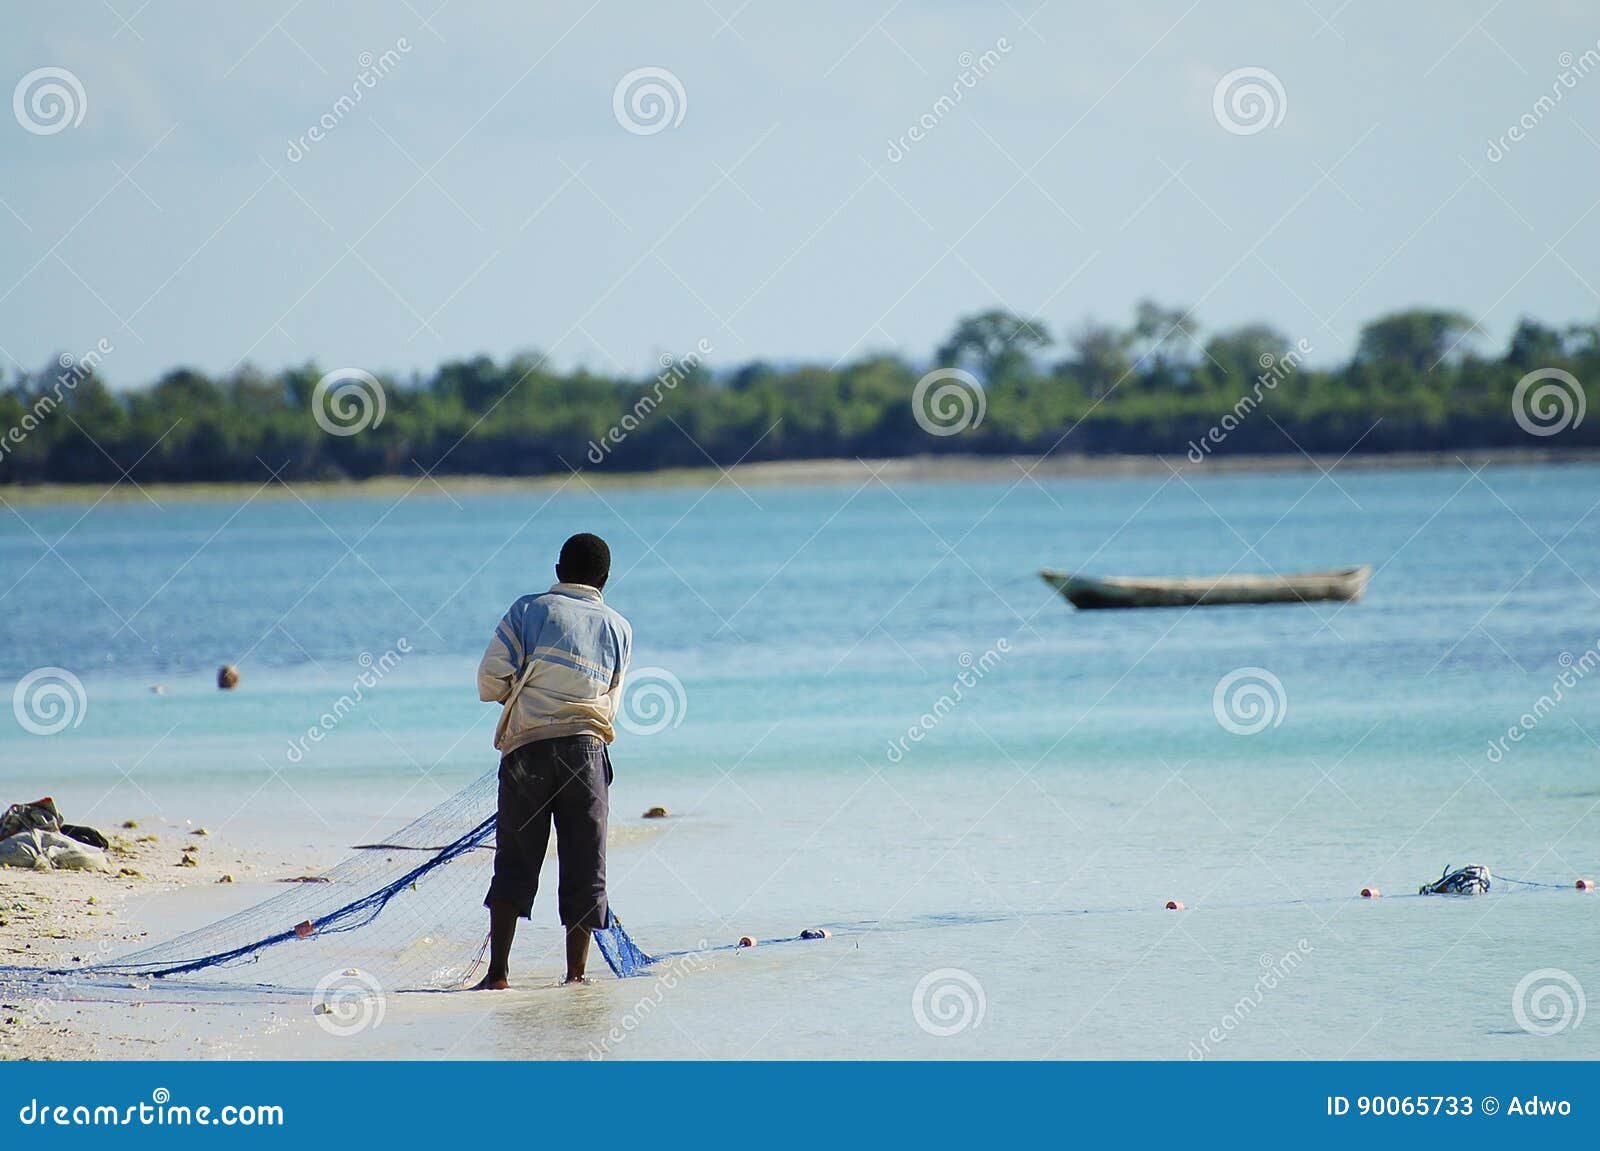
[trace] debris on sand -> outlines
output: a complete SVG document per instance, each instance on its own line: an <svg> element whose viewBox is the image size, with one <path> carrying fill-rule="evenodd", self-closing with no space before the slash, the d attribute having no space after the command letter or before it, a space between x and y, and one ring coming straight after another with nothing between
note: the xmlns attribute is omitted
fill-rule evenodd
<svg viewBox="0 0 1600 1151"><path fill-rule="evenodd" d="M53 799L47 796L36 801L11 805L0 817L0 866L44 871L63 870L111 871L111 867L104 851L110 844L97 829L62 823Z"/></svg>

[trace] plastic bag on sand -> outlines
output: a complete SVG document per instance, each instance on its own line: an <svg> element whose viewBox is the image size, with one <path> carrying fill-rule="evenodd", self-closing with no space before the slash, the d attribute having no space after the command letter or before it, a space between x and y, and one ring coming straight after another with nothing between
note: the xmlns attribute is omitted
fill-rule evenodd
<svg viewBox="0 0 1600 1151"><path fill-rule="evenodd" d="M0 841L0 866L47 870L55 869L110 872L112 868L104 852L52 831L31 828Z"/></svg>

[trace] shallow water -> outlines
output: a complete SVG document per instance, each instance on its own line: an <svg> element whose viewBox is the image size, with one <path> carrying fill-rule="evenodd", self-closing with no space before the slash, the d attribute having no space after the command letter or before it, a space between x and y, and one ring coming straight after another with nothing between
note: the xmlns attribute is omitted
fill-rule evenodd
<svg viewBox="0 0 1600 1151"><path fill-rule="evenodd" d="M10 799L51 791L76 822L160 814L325 861L418 813L493 765L491 711L476 702L471 667L507 602L549 582L549 556L571 530L607 534L617 558L609 599L635 622L637 686L657 667L662 694L634 697L636 728L617 739L612 897L642 945L662 951L836 924L833 940L718 955L653 978L563 993L537 986L500 998L391 996L381 1027L335 1039L291 1011L272 1029L240 1015L239 1049L270 1054L688 1057L1597 1057L1600 1029L1577 1019L1572 986L1600 991L1600 894L1501 886L1484 899L1397 898L1452 864L1482 863L1511 876L1563 884L1600 870L1600 676L1583 672L1600 632L1596 467L1066 480L884 486L863 472L860 485L447 497L421 488L407 498L24 507L0 521L5 586L0 668L11 682L47 664L71 670L85 686L77 726L43 737L8 722L0 736ZM1035 577L1041 565L1111 574L1297 570L1365 562L1379 569L1358 605L1077 614ZM1547 1037L1519 1025L1512 995L1525 976L1549 969L1523 996L1556 979L1574 1003L1567 1026ZM518 963L535 985L558 974L553 908L539 909ZM400 659L320 743L303 738L375 657ZM1248 667L1267 713L1213 710L1218 681ZM1554 685L1565 653L1575 661L1561 703L1536 713L1526 738L1489 751ZM245 684L229 696L210 685L217 664L238 661ZM663 824L633 818L656 803L676 813ZM1374 902L1352 897L1368 883L1392 894Z"/></svg>

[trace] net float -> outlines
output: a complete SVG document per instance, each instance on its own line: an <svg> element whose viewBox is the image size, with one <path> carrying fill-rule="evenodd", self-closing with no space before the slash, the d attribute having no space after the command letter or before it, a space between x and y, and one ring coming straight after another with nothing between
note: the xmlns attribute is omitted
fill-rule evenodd
<svg viewBox="0 0 1600 1151"><path fill-rule="evenodd" d="M1578 890L1583 891L1593 891L1596 887L1596 880L1588 878L1580 878L1575 881L1574 887Z"/></svg>
<svg viewBox="0 0 1600 1151"><path fill-rule="evenodd" d="M757 941L753 936L746 935L740 937L736 944L740 948L752 948L757 946Z"/></svg>
<svg viewBox="0 0 1600 1151"><path fill-rule="evenodd" d="M315 930L313 922L309 920L305 920L295 926L293 930L296 937L304 939L312 936Z"/></svg>
<svg viewBox="0 0 1600 1151"><path fill-rule="evenodd" d="M831 937L831 932L826 929L813 927L804 929L800 932L799 937L804 940L827 939Z"/></svg>
<svg viewBox="0 0 1600 1151"><path fill-rule="evenodd" d="M1381 891L1378 887L1368 887L1363 887L1360 892L1360 897L1369 899L1381 897Z"/></svg>
<svg viewBox="0 0 1600 1151"><path fill-rule="evenodd" d="M1185 910L1186 906L1182 901L1170 900L1165 904L1165 908L1169 910Z"/></svg>

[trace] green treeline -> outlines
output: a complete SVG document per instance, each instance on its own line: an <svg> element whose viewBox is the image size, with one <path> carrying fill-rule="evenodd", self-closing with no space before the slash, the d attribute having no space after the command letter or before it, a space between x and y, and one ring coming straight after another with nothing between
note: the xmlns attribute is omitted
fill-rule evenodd
<svg viewBox="0 0 1600 1151"><path fill-rule="evenodd" d="M995 310L963 319L930 364L918 367L894 356L867 356L837 367L754 364L714 373L705 365L706 343L644 380L550 371L536 354L498 363L483 357L444 364L429 378L369 385L345 376L321 386L324 370L310 365L267 376L247 367L221 379L178 368L147 387L113 392L98 375L116 362L111 344L15 379L0 396L0 483L110 482L127 473L138 481L262 481L269 467L287 478L354 478L437 469L441 474L533 475L575 468L637 470L787 459L904 456L938 453L1215 455L1314 452L1442 450L1505 446L1600 447L1600 420L1574 421L1583 400L1581 381L1600 379L1600 324L1557 329L1524 319L1502 353L1486 355L1469 316L1422 308L1384 316L1365 326L1349 363L1315 371L1317 332L1295 341L1263 324L1204 334L1187 311L1146 301L1127 328L1089 322L1058 341L1042 322ZM948 375L921 390L923 413L913 409L919 378L937 368L957 368L982 384L980 395ZM981 420L957 434L935 435L928 425L969 424L981 405ZM1518 383L1536 370L1547 374L1524 386L1515 406ZM1550 374L1571 373L1579 388Z"/></svg>

